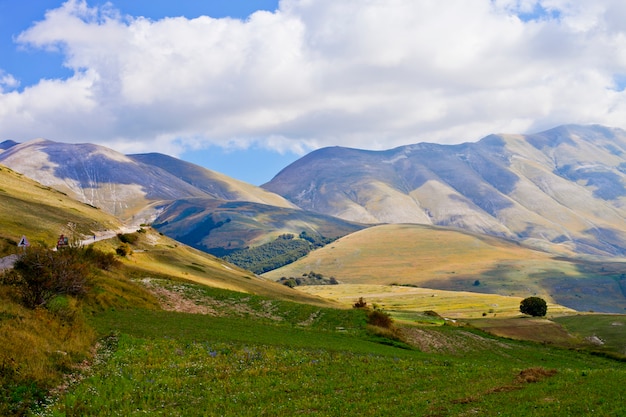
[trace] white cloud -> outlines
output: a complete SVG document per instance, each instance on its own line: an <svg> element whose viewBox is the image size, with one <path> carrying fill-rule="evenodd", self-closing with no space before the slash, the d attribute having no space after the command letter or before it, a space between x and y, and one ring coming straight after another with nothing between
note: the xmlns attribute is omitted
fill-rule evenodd
<svg viewBox="0 0 626 417"><path fill-rule="evenodd" d="M15 78L0 73L0 136L23 140L41 136L62 141L103 143L129 153L150 150L173 153L213 143L240 148L252 145L301 152L318 146L339 145L376 149L423 141L450 143L477 139L492 132L527 132L565 123L600 123L623 127L626 95L614 82L626 76L626 4L619 0L576 1L570 0L341 0L282 0L276 13L256 12L245 21L205 17L153 20L119 15L114 8L94 9L81 0L70 0L20 35L19 41L29 46L60 51L74 76L66 80L45 80L22 91L3 91L2 85L15 86Z"/></svg>
<svg viewBox="0 0 626 417"><path fill-rule="evenodd" d="M0 70L0 93L1 93L5 91L9 91L19 87L19 82L15 77L10 74L5 73L4 71Z"/></svg>

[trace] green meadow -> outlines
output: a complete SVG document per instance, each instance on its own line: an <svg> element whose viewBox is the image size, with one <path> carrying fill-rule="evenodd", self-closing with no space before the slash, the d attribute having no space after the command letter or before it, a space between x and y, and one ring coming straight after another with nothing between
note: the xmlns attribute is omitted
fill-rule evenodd
<svg viewBox="0 0 626 417"><path fill-rule="evenodd" d="M497 337L468 326L434 325L403 327L405 337L395 338L366 325L366 310L326 308L199 286L195 284L162 282L182 294L193 293L197 303L223 306L221 310L205 315L142 309L109 309L90 317L89 321L100 337L100 348L90 369L61 395L50 399L36 414L44 416L118 416L151 415L183 416L404 415L446 416L451 415L620 415L626 412L623 386L626 381L626 363L590 354L586 351ZM408 335L423 331L436 349L417 348Z"/></svg>

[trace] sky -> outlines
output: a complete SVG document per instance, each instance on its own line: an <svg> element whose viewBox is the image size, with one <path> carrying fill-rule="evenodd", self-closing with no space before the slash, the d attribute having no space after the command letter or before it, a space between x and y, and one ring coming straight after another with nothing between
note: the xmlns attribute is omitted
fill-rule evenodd
<svg viewBox="0 0 626 417"><path fill-rule="evenodd" d="M477 140L492 133L532 133L570 122L626 128L626 3L622 0L181 0L28 0L0 0L0 140L26 141L41 137L60 142L101 144L127 154L151 152L166 153L256 185L266 183L286 165L313 150L331 145L377 150L421 142L450 144Z"/></svg>

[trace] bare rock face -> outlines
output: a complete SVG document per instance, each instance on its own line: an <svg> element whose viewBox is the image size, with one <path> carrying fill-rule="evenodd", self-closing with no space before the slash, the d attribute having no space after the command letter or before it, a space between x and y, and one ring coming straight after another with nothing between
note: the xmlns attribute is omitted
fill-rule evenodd
<svg viewBox="0 0 626 417"><path fill-rule="evenodd" d="M369 223L416 223L449 226L511 239L539 248L562 254L586 254L606 256L626 256L626 131L598 126L571 126L560 127L533 135L491 135L476 143L445 145L422 143L384 151L369 151L336 147L315 151L290 165L263 187L285 197L303 209L315 211L348 220Z"/></svg>

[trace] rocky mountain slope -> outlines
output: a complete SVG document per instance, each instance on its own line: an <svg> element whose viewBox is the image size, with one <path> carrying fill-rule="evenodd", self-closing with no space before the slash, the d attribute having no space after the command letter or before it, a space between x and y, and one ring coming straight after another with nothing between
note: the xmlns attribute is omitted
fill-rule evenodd
<svg viewBox="0 0 626 417"><path fill-rule="evenodd" d="M626 257L626 131L598 126L582 126L570 125L531 135L491 135L476 143L445 145L422 143L384 151L369 151L336 147L314 151L284 169L263 188L282 195L301 208L353 221L369 223L413 223L449 226L516 240L531 246L562 254L581 254Z"/></svg>
<svg viewBox="0 0 626 417"><path fill-rule="evenodd" d="M282 197L262 189L195 165L162 154L124 155L108 148L91 144L68 144L39 139L20 144L10 141L2 142L6 150L0 154L1 163L41 183L67 193L77 199L121 217L129 217L154 204L183 198L200 197L231 201L249 201L291 208L296 207Z"/></svg>
<svg viewBox="0 0 626 417"><path fill-rule="evenodd" d="M100 208L119 217L128 217L155 201L170 200L195 196L208 196L205 192L173 176L163 169L141 163L105 147L89 144L70 144L60 143L38 139L10 147L0 155L0 163L5 165L43 184L64 192L78 200Z"/></svg>
<svg viewBox="0 0 626 417"><path fill-rule="evenodd" d="M304 231L312 235L320 235L332 238L344 235L364 227L339 219L301 210L282 196L190 163L157 153L126 156L105 147L89 144L68 144L39 139L20 144L9 141L1 143L6 150L0 154L1 163L45 185L56 189L76 199L126 220L132 219L134 223L153 222L166 234L192 246L217 253L223 253L272 240L282 233L298 234Z"/></svg>

